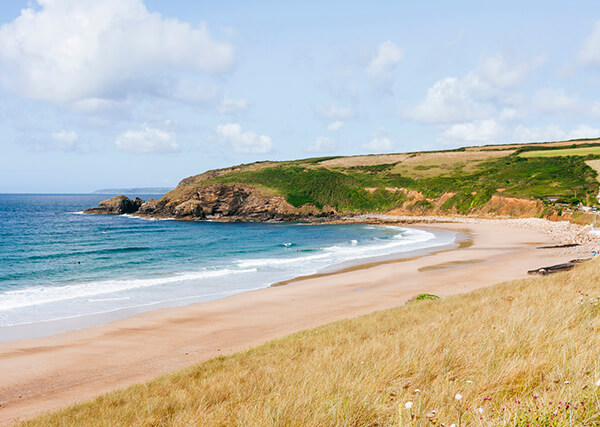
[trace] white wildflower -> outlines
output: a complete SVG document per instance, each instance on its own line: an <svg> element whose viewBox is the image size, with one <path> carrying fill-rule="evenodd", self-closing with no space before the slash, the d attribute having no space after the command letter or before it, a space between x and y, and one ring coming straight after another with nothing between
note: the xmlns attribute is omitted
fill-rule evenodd
<svg viewBox="0 0 600 427"><path fill-rule="evenodd" d="M422 391L419 389L415 389L414 391L415 393L419 393Z"/></svg>
<svg viewBox="0 0 600 427"><path fill-rule="evenodd" d="M410 409L412 407L413 403L414 402L409 401L405 403L405 408Z"/></svg>
<svg viewBox="0 0 600 427"><path fill-rule="evenodd" d="M455 397L455 399L460 401L462 399L462 395L460 394L456 394Z"/></svg>
<svg viewBox="0 0 600 427"><path fill-rule="evenodd" d="M598 379L595 384L597 387L600 387L600 379Z"/></svg>

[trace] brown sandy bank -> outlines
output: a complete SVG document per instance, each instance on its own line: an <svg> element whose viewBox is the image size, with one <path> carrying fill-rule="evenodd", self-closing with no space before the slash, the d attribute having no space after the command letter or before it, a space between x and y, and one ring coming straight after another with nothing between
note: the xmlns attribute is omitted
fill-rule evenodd
<svg viewBox="0 0 600 427"><path fill-rule="evenodd" d="M0 424L7 424L93 397L104 392L146 380L213 357L238 351L274 338L335 320L403 304L408 299L423 292L445 295L464 292L503 281L526 277L526 270L571 260L574 254L562 249L536 249L556 241L542 231L502 224L467 223L430 224L426 226L469 231L474 243L466 248L427 255L402 262L371 265L366 268L295 281L285 286L274 287L246 293L215 301L144 313L99 327L70 332L54 336L0 344Z"/></svg>

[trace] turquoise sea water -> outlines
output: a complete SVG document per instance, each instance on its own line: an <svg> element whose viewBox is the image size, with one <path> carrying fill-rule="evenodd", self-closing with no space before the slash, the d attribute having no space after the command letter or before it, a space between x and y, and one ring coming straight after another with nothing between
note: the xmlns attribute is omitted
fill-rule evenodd
<svg viewBox="0 0 600 427"><path fill-rule="evenodd" d="M169 220L150 220L124 216L83 215L79 212L111 196L103 195L0 195L0 340L7 339L2 333L18 325L52 322L58 319L75 319L65 329L78 327L77 318L104 313L112 313L134 309L138 312L164 306L173 306L219 298L241 292L268 286L279 281L387 257L409 256L418 250L437 248L453 243L457 235L451 232L364 225L330 225L188 222ZM14 333L6 335L15 339Z"/></svg>

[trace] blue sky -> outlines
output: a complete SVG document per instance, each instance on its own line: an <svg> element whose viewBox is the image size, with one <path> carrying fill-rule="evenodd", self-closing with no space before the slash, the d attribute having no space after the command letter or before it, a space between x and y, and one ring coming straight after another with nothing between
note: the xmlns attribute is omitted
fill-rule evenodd
<svg viewBox="0 0 600 427"><path fill-rule="evenodd" d="M0 192L86 192L105 187L173 186L184 177L215 168L267 159L279 160L318 156L413 151L498 143L541 141L600 136L600 6L595 2L506 1L502 2L460 1L449 2L267 1L262 2L157 0L10 0L0 5L0 129L1 133Z"/></svg>

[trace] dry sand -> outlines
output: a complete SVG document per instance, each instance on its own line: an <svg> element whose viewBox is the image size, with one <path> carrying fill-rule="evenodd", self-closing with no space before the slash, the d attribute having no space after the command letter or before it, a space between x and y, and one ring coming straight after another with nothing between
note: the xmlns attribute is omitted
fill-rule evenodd
<svg viewBox="0 0 600 427"><path fill-rule="evenodd" d="M230 354L290 333L340 319L400 305L419 293L433 293L441 296L464 292L508 280L527 277L527 270L571 260L575 254L562 249L537 249L541 245L557 243L556 236L531 228L524 228L500 221L489 223L467 221L462 223L426 224L430 227L467 231L474 242L470 247L436 253L404 261L371 265L365 268L294 281L286 285L259 290L209 302L149 312L98 327L69 332L49 337L0 343L0 424L7 424L92 398L100 394L146 380L217 356Z"/></svg>

